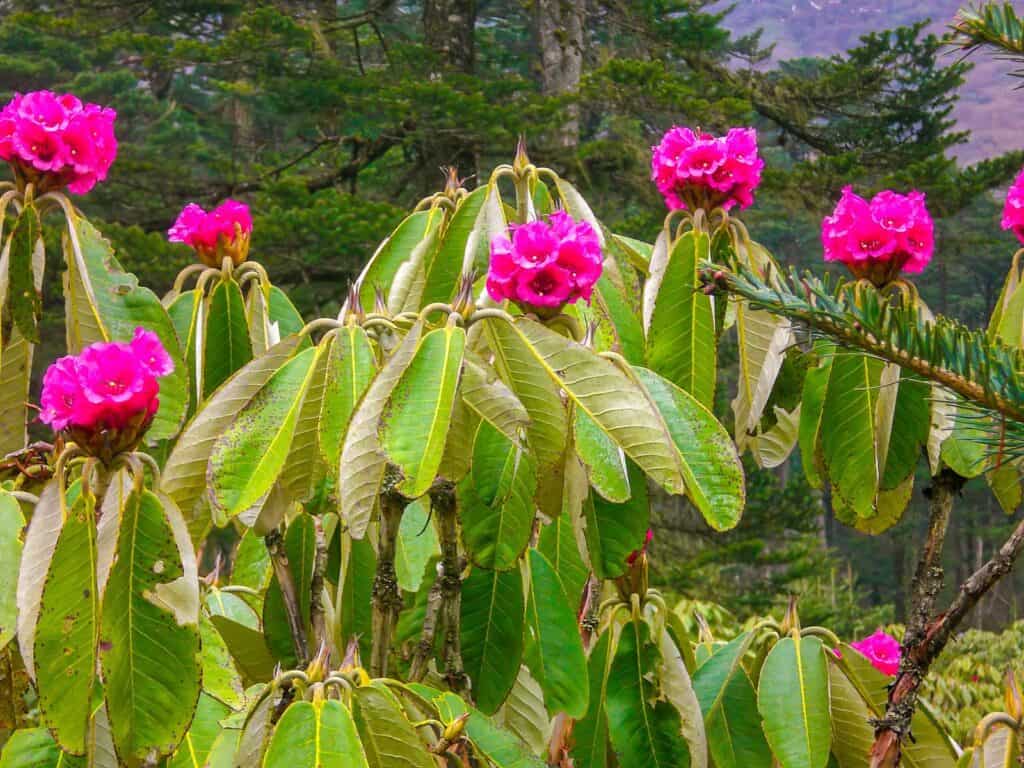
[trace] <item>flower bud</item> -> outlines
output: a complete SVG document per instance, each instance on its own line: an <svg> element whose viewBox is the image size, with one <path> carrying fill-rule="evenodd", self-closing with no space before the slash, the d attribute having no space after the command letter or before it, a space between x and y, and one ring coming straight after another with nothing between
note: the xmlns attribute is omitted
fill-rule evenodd
<svg viewBox="0 0 1024 768"><path fill-rule="evenodd" d="M253 224L249 208L244 203L229 199L208 213L199 205L191 203L184 208L168 232L168 241L185 243L194 249L202 262L212 267L221 267L224 257L229 257L235 266L247 260Z"/></svg>

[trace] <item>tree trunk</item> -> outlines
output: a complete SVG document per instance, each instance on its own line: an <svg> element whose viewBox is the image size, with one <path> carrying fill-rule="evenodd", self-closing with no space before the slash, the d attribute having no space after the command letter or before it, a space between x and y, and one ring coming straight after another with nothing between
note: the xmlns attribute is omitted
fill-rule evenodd
<svg viewBox="0 0 1024 768"><path fill-rule="evenodd" d="M477 9L475 0L425 0L423 8L424 37L427 46L437 55L444 66L466 72L472 72L475 59L474 35Z"/></svg>
<svg viewBox="0 0 1024 768"><path fill-rule="evenodd" d="M535 31L540 52L542 93L556 98L577 93L580 84L583 57L585 8L585 0L535 0ZM566 104L563 121L555 128L554 143L558 148L576 150L579 140L579 103Z"/></svg>

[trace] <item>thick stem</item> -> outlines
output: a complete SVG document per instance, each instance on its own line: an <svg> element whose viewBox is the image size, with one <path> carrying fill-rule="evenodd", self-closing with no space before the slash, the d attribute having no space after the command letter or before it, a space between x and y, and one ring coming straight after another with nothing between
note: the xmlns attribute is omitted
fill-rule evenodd
<svg viewBox="0 0 1024 768"><path fill-rule="evenodd" d="M410 670L410 681L415 682L421 682L427 673L429 660L433 654L438 620L443 599L442 588L442 582L443 566L439 565L437 575L428 595L425 616L420 639L417 643L412 660Z"/></svg>
<svg viewBox="0 0 1024 768"><path fill-rule="evenodd" d="M328 556L327 549L327 544L320 518L314 517L316 540L316 552L311 583L311 601L310 614L315 643L319 649L330 645L331 639L328 635L326 623L326 607L324 603L324 582Z"/></svg>
<svg viewBox="0 0 1024 768"><path fill-rule="evenodd" d="M909 735L912 717L916 709L918 690L934 657L928 653L929 641L936 600L943 585L942 553L954 499L964 484L964 479L949 469L943 469L932 481L929 491L929 527L912 584L910 606L903 640L900 669L890 691L885 716L876 722L875 740L871 755L871 768L886 768L899 765L902 741Z"/></svg>
<svg viewBox="0 0 1024 768"><path fill-rule="evenodd" d="M458 550L458 521L453 484L444 483L436 486L431 492L432 508L438 516L442 556L439 580L441 584L441 625L443 629L443 646L444 676L451 690L457 692L467 690L468 684L461 657L460 617L461 611L461 573L463 569Z"/></svg>
<svg viewBox="0 0 1024 768"><path fill-rule="evenodd" d="M397 538L402 515L406 502L401 496L393 492L386 492L379 498L381 507L377 566L373 589L372 646L370 667L372 677L383 677L387 675L389 658L393 634L402 605L402 599L397 580L395 565L395 557Z"/></svg>
<svg viewBox="0 0 1024 768"><path fill-rule="evenodd" d="M280 587L298 666L303 669L309 662L308 642L305 624L303 620L297 590L284 544L284 539L279 529L274 529L264 539L265 545L270 557L274 573Z"/></svg>

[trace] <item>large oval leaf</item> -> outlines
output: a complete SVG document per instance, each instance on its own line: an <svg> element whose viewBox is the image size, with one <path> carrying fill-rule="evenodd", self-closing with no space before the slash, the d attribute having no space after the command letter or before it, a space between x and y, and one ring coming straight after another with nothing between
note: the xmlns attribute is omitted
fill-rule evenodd
<svg viewBox="0 0 1024 768"><path fill-rule="evenodd" d="M397 489L408 498L417 498L427 492L434 481L443 456L461 371L466 339L464 328L449 324L445 328L434 330L423 337L413 358L394 388L382 416L380 442L391 461L403 475Z"/></svg>
<svg viewBox="0 0 1024 768"><path fill-rule="evenodd" d="M551 714L562 712L573 718L580 718L586 713L589 693L586 661L576 620L576 611L570 604L558 575L544 556L534 548L529 553L530 575L527 614L528 625L531 633L526 658L527 664L544 691L545 704Z"/></svg>
<svg viewBox="0 0 1024 768"><path fill-rule="evenodd" d="M398 538L396 542L395 561L396 576L401 589L414 593L418 592L424 580L428 564L436 557L440 556L440 546L436 529L431 521L429 500L425 497L409 503L403 512L399 526Z"/></svg>
<svg viewBox="0 0 1024 768"><path fill-rule="evenodd" d="M504 570L513 568L529 543L535 516L533 497L537 486L536 465L532 455L517 447L487 422L481 422L473 447L473 466L457 487L463 542L472 561L485 568Z"/></svg>
<svg viewBox="0 0 1024 768"><path fill-rule="evenodd" d="M657 374L642 368L634 368L635 372L667 425L680 455L687 495L711 526L717 530L728 530L739 522L745 501L745 488L742 464L732 442L724 428L707 409L685 392Z"/></svg>
<svg viewBox="0 0 1024 768"><path fill-rule="evenodd" d="M710 259L710 240L707 234L691 230L673 242L666 251L655 251L664 257L652 256L650 276L644 287L644 301L649 310L645 324L647 336L647 363L649 367L690 394L707 408L713 407L717 360L716 335L711 297L702 291L699 276L700 263Z"/></svg>
<svg viewBox="0 0 1024 768"><path fill-rule="evenodd" d="M252 359L252 348L246 316L245 303L238 283L231 277L217 283L208 300L203 342L203 392L208 398L228 377Z"/></svg>
<svg viewBox="0 0 1024 768"><path fill-rule="evenodd" d="M370 768L435 768L434 761L403 712L393 694L382 686L374 684L357 688L354 693L355 708L353 713L366 757Z"/></svg>
<svg viewBox="0 0 1024 768"><path fill-rule="evenodd" d="M589 570L580 553L580 544L577 538L577 531L567 511L549 524L541 526L538 545L538 549L554 567L560 578L571 603L578 600L589 577Z"/></svg>
<svg viewBox="0 0 1024 768"><path fill-rule="evenodd" d="M516 681L522 656L525 607L522 578L519 571L497 571L474 568L462 584L460 633L462 654L465 670L471 679L474 699L478 708L487 715L497 711L508 695Z"/></svg>
<svg viewBox="0 0 1024 768"><path fill-rule="evenodd" d="M10 339L0 347L0 456L22 450L28 442L27 426L29 394L34 346L27 341L16 328L12 328Z"/></svg>
<svg viewBox="0 0 1024 768"><path fill-rule="evenodd" d="M11 494L0 490L0 573L9 574L16 574L20 569L25 521L19 502ZM0 649L3 649L16 633L17 621L17 579L6 576L0 587Z"/></svg>
<svg viewBox="0 0 1024 768"><path fill-rule="evenodd" d="M319 423L319 444L321 453L332 473L338 466L343 440L351 418L377 371L376 359L372 345L365 331L359 326L349 325L337 331L328 361L327 376Z"/></svg>
<svg viewBox="0 0 1024 768"><path fill-rule="evenodd" d="M199 591L195 557L183 525L174 527L171 517L178 511L167 509L154 493L133 494L125 506L119 532L116 557L104 591L100 637L100 662L114 744L123 761L144 760L149 754L169 754L183 738L192 719L200 691L201 666L198 624Z"/></svg>
<svg viewBox="0 0 1024 768"><path fill-rule="evenodd" d="M609 726L605 709L611 665L617 648L618 626L612 625L601 634L591 651L588 661L588 672L590 687L588 711L585 716L577 721L573 729L573 742L572 755L577 768L606 768L609 736L608 731Z"/></svg>
<svg viewBox="0 0 1024 768"><path fill-rule="evenodd" d="M765 311L752 309L746 301L738 301L736 307L736 323L739 356L738 391L731 405L735 416L735 431L737 443L742 451L748 437L757 434L761 419L784 360L786 351L794 341L790 321L785 318L779 318Z"/></svg>
<svg viewBox="0 0 1024 768"><path fill-rule="evenodd" d="M463 376L460 386L460 393L464 402L483 419L499 430L507 437L516 443L520 442L530 421L527 411L508 387L481 361L468 353L464 362Z"/></svg>
<svg viewBox="0 0 1024 768"><path fill-rule="evenodd" d="M338 492L340 517L347 524L349 533L353 538L361 539L365 534L374 510L387 461L381 446L378 432L381 418L392 392L413 358L423 331L423 321L413 325L370 385L350 421L339 460L339 483Z"/></svg>
<svg viewBox="0 0 1024 768"><path fill-rule="evenodd" d="M761 669L758 685L757 706L763 721L765 735L775 757L783 768L825 768L829 759L831 741L828 676L823 646L817 638L796 636L781 638L770 651Z"/></svg>
<svg viewBox="0 0 1024 768"><path fill-rule="evenodd" d="M368 764L354 723L348 711L340 701L319 699L313 702L301 701L289 706L275 727L262 764L263 768L292 768L297 765L306 768L365 768Z"/></svg>
<svg viewBox="0 0 1024 768"><path fill-rule="evenodd" d="M651 640L648 625L642 620L628 622L623 629L609 670L605 706L609 723L609 734L620 768L672 768L690 765L691 759L687 744L681 735L682 723L679 712L673 705L658 696L653 683L660 658L657 646Z"/></svg>

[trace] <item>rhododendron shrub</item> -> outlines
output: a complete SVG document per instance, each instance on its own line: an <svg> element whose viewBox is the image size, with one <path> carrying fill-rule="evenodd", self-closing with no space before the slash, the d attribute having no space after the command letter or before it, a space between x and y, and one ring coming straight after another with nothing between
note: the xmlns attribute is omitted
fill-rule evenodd
<svg viewBox="0 0 1024 768"><path fill-rule="evenodd" d="M213 267L220 267L223 256L229 257L236 266L247 259L253 223L248 205L232 199L227 199L215 208L208 212L195 203L188 204L180 213L172 227L168 231L168 239L172 242L184 243L193 248L203 263Z"/></svg>
<svg viewBox="0 0 1024 768"><path fill-rule="evenodd" d="M846 186L832 214L824 219L822 225L822 240L825 260L843 263L856 277L866 279L879 286L889 283L901 273L920 274L931 260L934 248L934 225L925 203L925 195L914 190L905 195L888 190L880 192L869 201L853 192L852 187Z"/></svg>
<svg viewBox="0 0 1024 768"><path fill-rule="evenodd" d="M671 209L702 209L710 210L719 206L727 210L734 208L744 209L753 204L753 193L760 184L764 161L759 157L756 132L753 128L731 128L725 136L718 137L685 127L673 127L652 150L652 178Z"/></svg>
<svg viewBox="0 0 1024 768"><path fill-rule="evenodd" d="M18 180L34 183L40 193L66 187L75 194L86 194L96 183L105 179L117 153L117 142L114 131L116 112L110 108L91 103L84 103L72 94L58 94L44 90L16 95L0 112L0 157L10 163Z"/></svg>
<svg viewBox="0 0 1024 768"><path fill-rule="evenodd" d="M511 226L511 238L503 234L495 237L490 242L490 260L486 285L488 294L496 301L511 300L525 311L542 315L557 313L564 305L583 300L589 303L594 286L602 273L602 251L599 237L590 222L576 220L564 211L554 211L546 219Z"/></svg>

